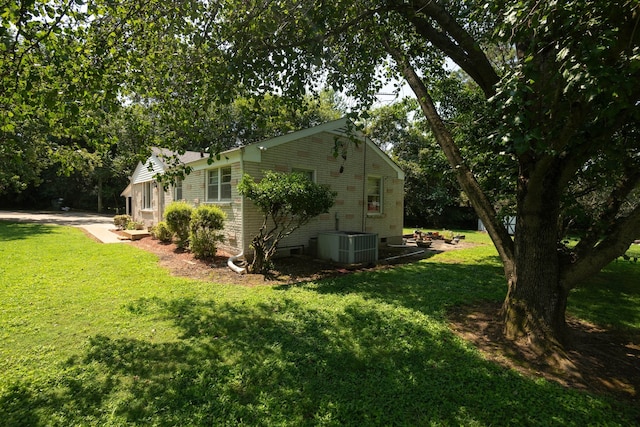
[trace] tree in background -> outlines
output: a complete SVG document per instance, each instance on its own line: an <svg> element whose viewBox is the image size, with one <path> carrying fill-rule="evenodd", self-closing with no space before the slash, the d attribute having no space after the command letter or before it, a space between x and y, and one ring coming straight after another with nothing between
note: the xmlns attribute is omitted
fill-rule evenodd
<svg viewBox="0 0 640 427"><path fill-rule="evenodd" d="M113 48L118 29L116 24L101 16L91 14L92 6L87 8L80 0L47 2L36 1L10 2L5 4L0 22L0 140L0 193L19 192L31 184L41 182L40 173L56 162L62 162L68 170L78 164L77 150L86 149L88 153L105 152L102 147L109 142L99 139L94 133L107 116L119 108L119 81L116 77L126 64L122 59L126 52Z"/></svg>
<svg viewBox="0 0 640 427"><path fill-rule="evenodd" d="M475 216L469 216L469 210L464 208L468 201L462 192L445 158L424 121L415 116L419 114L417 102L413 99L406 98L400 102L374 109L370 112L365 124L365 134L392 157L405 172L405 195L404 200L405 224L409 226L437 227L448 228L475 221Z"/></svg>
<svg viewBox="0 0 640 427"><path fill-rule="evenodd" d="M253 258L248 268L249 272L264 274L268 274L271 267L271 259L277 250L279 242L294 231L307 223L313 218L323 213L327 213L334 203L336 193L330 190L327 186L315 183L302 173L281 173L270 171L266 171L263 178L257 183L250 175L244 175L238 186L239 193L252 201L263 214L263 222L257 234L252 239Z"/></svg>

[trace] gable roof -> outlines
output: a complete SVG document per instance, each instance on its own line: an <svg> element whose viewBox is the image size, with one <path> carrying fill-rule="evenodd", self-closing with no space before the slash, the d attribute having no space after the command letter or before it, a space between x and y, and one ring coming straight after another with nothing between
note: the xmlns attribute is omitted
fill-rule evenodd
<svg viewBox="0 0 640 427"><path fill-rule="evenodd" d="M348 118L343 118L322 124L240 147L233 148L219 153L219 157L226 159L226 163L239 161L241 157L246 160L261 162L263 151L283 144L324 132L334 134L338 137L354 138L365 144L369 148L377 152L380 157L396 171L398 178L404 179L404 171L383 151L374 143L359 132ZM176 158L181 164L203 168L210 166L208 153L192 151L185 151L183 155L164 148L153 147L152 154L144 164L140 163L132 176L132 183L138 183L153 180L154 175L164 172L173 166L167 159Z"/></svg>
<svg viewBox="0 0 640 427"><path fill-rule="evenodd" d="M270 148L298 139L324 132L333 133L339 136L349 136L350 132L360 140L361 135L354 133L355 127L349 119L345 117L315 126L297 131L292 132L255 143L249 144L244 147L256 146L260 146L264 148Z"/></svg>
<svg viewBox="0 0 640 427"><path fill-rule="evenodd" d="M331 133L341 137L354 138L373 150L396 172L399 179L404 179L405 174L399 166L389 156L369 138L366 138L361 132L357 131L354 124L346 117L312 127L290 133L263 141L247 145L244 148L247 155L251 155L251 149L261 151L292 141L324 132Z"/></svg>
<svg viewBox="0 0 640 427"><path fill-rule="evenodd" d="M354 138L365 144L369 148L377 152L379 156L395 170L399 179L404 179L404 173L400 167L382 150L370 139L365 137L362 133L356 130L352 122L348 118L344 117L343 118L279 136L227 150L220 153L220 157L229 160L242 156L244 160L261 162L262 152L268 149L303 138L315 135L321 133L330 133L339 137ZM196 159L191 163L202 162L202 165L208 165L207 160L209 155L205 154L203 158Z"/></svg>
<svg viewBox="0 0 640 427"><path fill-rule="evenodd" d="M165 148L152 147L152 155L156 157L159 161L166 168L172 166L167 160L171 158L176 158L181 164L187 164L199 160L206 155L202 152L190 151L186 151L182 154L170 150Z"/></svg>

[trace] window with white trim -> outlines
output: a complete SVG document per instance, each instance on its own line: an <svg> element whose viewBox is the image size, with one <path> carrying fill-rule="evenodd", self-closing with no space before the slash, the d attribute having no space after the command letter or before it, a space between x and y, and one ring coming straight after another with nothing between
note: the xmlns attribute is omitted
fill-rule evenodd
<svg viewBox="0 0 640 427"><path fill-rule="evenodd" d="M174 199L175 201L179 201L183 199L183 182L181 178L177 177L174 186Z"/></svg>
<svg viewBox="0 0 640 427"><path fill-rule="evenodd" d="M231 199L231 167L224 167L222 168L207 170L207 202L230 201Z"/></svg>
<svg viewBox="0 0 640 427"><path fill-rule="evenodd" d="M143 185L142 204L142 209L151 209L152 207L153 187L153 183L152 181L148 181L141 184Z"/></svg>
<svg viewBox="0 0 640 427"><path fill-rule="evenodd" d="M382 181L380 177L371 177L371 176L367 178L367 213L374 214L381 213L382 203Z"/></svg>

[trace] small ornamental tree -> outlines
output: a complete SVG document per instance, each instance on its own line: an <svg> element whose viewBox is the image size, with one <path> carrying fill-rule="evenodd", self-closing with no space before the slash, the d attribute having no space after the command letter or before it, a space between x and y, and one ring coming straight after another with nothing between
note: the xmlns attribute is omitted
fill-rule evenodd
<svg viewBox="0 0 640 427"><path fill-rule="evenodd" d="M164 217L165 215L165 220L170 231L176 235L176 245L180 248L185 248L188 246L189 238L189 225L194 208L189 204L185 202L172 202L166 207Z"/></svg>
<svg viewBox="0 0 640 427"><path fill-rule="evenodd" d="M190 249L196 258L207 258L215 256L217 242L223 241L224 237L220 232L224 227L226 216L220 207L208 205L201 205L193 211L189 226L189 231Z"/></svg>
<svg viewBox="0 0 640 427"><path fill-rule="evenodd" d="M328 186L315 183L303 174L299 173L279 173L267 170L263 179L256 183L250 175L244 175L238 187L239 193L251 200L265 216L258 233L252 240L251 246L254 251L254 257L248 268L248 272L264 274L268 273L272 257L276 251L279 241L310 221L310 219L328 211L333 206L336 195Z"/></svg>

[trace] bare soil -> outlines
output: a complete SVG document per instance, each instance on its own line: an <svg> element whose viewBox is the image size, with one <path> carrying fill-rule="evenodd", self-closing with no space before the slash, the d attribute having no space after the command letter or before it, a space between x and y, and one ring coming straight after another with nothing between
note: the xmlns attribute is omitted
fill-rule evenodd
<svg viewBox="0 0 640 427"><path fill-rule="evenodd" d="M640 332L608 330L570 316L567 317L568 335L564 356L551 358L540 355L533 351L526 341L514 342L504 339L500 317L500 303L486 302L478 305L457 307L449 312L449 321L454 332L477 347L485 358L506 367L514 369L529 377L543 377L567 387L588 391L597 394L609 394L617 398L639 403L640 379Z"/></svg>
<svg viewBox="0 0 640 427"><path fill-rule="evenodd" d="M600 394L607 394L639 404L640 378L640 333L633 331L621 331L607 330L574 318L568 317L569 338L564 359L553 362L536 354L528 347L526 342L514 343L504 338L499 314L500 305L492 302L454 308L449 314L450 325L454 332L477 347L485 358L506 367L514 369L529 377L542 377L568 387ZM196 260L190 252L177 249L174 244L164 244L152 238L144 238L131 244L158 255L160 265L170 270L174 275L198 279L210 280L219 283L251 286L299 283L366 270L392 268L396 264L410 263L440 252L465 248L474 245L463 241L453 245L435 240L431 248L387 248L380 251L380 260L377 264L345 266L304 256L293 256L275 259L273 272L269 277L253 274L237 274L227 267L228 254L219 251L214 259ZM425 252L410 255L421 250Z"/></svg>

